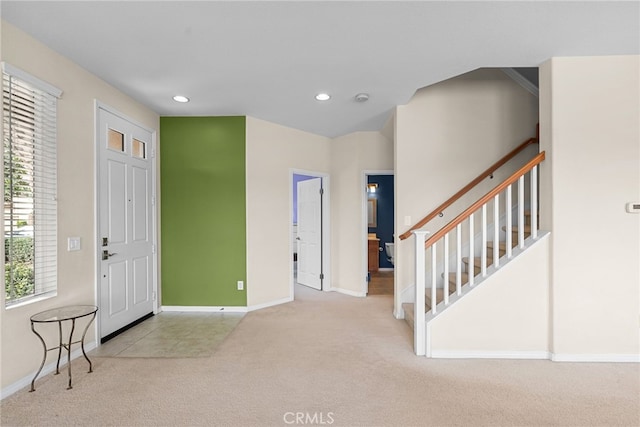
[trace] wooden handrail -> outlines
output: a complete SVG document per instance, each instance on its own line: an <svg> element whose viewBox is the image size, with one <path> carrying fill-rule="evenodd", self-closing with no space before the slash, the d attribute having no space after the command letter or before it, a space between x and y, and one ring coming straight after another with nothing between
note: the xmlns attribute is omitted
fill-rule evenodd
<svg viewBox="0 0 640 427"><path fill-rule="evenodd" d="M545 152L543 151L514 173L508 178L473 204L442 228L431 236L429 238L425 243L425 248L427 248L451 231L455 228L472 214L486 203L519 179L523 175L528 172L545 159Z"/></svg>
<svg viewBox="0 0 640 427"><path fill-rule="evenodd" d="M411 236L412 231L420 228L437 216L437 215L450 206L474 187L518 154L529 145L538 142L538 138L530 138L515 148L486 170L446 201L400 236L398 237L402 240L404 240Z"/></svg>

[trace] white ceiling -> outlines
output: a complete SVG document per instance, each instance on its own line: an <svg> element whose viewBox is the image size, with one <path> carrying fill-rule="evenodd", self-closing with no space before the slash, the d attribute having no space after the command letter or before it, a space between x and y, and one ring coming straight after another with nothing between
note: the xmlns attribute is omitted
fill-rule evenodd
<svg viewBox="0 0 640 427"><path fill-rule="evenodd" d="M2 17L163 116L190 116L247 115L330 137L362 130L380 130L396 105L405 104L417 89L480 67L534 67L553 56L640 54L640 2L475 2L369 2L365 1L229 2L197 1L85 2L17 2L3 0L0 4ZM315 93L328 91L333 99L322 104L314 99ZM179 104L170 99L177 93L192 98L189 104ZM360 92L370 93L370 101L358 104L353 97Z"/></svg>

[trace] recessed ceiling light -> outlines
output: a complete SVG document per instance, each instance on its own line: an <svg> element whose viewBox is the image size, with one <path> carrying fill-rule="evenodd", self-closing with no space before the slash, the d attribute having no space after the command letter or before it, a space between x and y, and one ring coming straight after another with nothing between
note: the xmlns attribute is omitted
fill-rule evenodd
<svg viewBox="0 0 640 427"><path fill-rule="evenodd" d="M329 94L325 93L320 93L315 96L315 98L316 100L321 101L326 101L330 99L331 97Z"/></svg>
<svg viewBox="0 0 640 427"><path fill-rule="evenodd" d="M354 97L357 102L365 102L369 99L369 95L366 93L360 93L356 95Z"/></svg>
<svg viewBox="0 0 640 427"><path fill-rule="evenodd" d="M186 97L181 95L177 95L173 97L173 100L177 102L184 103L185 103L189 102L189 98Z"/></svg>

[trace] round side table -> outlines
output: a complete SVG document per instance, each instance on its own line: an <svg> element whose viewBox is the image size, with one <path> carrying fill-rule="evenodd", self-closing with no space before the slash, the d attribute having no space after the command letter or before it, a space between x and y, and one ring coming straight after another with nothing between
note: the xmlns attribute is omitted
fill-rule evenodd
<svg viewBox="0 0 640 427"><path fill-rule="evenodd" d="M41 312L30 317L32 332L39 338L43 345L44 353L42 362L31 383L31 387L30 392L36 391L34 385L36 379L43 369L46 359L48 351L58 350L58 355L55 375L59 374L60 361L63 348L67 350L68 380L68 389L72 389L71 360L71 345L80 343L82 352L89 365L89 373L92 373L92 363L85 352L84 341L88 328L95 318L98 310L98 306L88 305L71 305L52 309ZM59 339L59 345L48 349L44 339L35 329L36 324L49 323L58 323ZM77 319L90 317L85 327L81 339L77 341L72 341ZM63 342L62 324L67 321L71 323L70 333L67 342Z"/></svg>

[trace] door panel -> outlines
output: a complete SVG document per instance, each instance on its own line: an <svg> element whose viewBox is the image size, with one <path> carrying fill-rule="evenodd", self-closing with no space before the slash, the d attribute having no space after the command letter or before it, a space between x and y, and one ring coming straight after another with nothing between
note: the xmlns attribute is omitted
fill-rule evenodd
<svg viewBox="0 0 640 427"><path fill-rule="evenodd" d="M322 269L322 262L321 251L322 247L321 224L321 194L322 182L321 177L309 180L298 182L297 187L298 215L298 283L320 290L322 287L322 281L321 277Z"/></svg>
<svg viewBox="0 0 640 427"><path fill-rule="evenodd" d="M147 233L149 220L148 215L148 201L150 197L147 191L149 187L148 176L148 171L139 167L132 167L133 177L133 191L132 195L133 211L133 242L147 241L148 237Z"/></svg>
<svg viewBox="0 0 640 427"><path fill-rule="evenodd" d="M147 301L149 297L148 293L149 289L148 279L149 275L148 266L149 265L147 257L141 257L133 260L133 274L134 286L133 284L134 296L133 301L136 305Z"/></svg>
<svg viewBox="0 0 640 427"><path fill-rule="evenodd" d="M126 237L126 168L125 163L109 160L108 163L108 175L107 180L108 201L109 241L112 243L125 243Z"/></svg>
<svg viewBox="0 0 640 427"><path fill-rule="evenodd" d="M108 291L109 301L109 316L115 316L124 312L127 310L127 263L123 261L123 262L110 263L109 268L108 279L109 287Z"/></svg>
<svg viewBox="0 0 640 427"><path fill-rule="evenodd" d="M118 116L100 108L98 112L99 155L99 221L100 291L100 338L104 337L153 312L153 264L152 177L152 166L149 151L152 141L152 133Z"/></svg>

